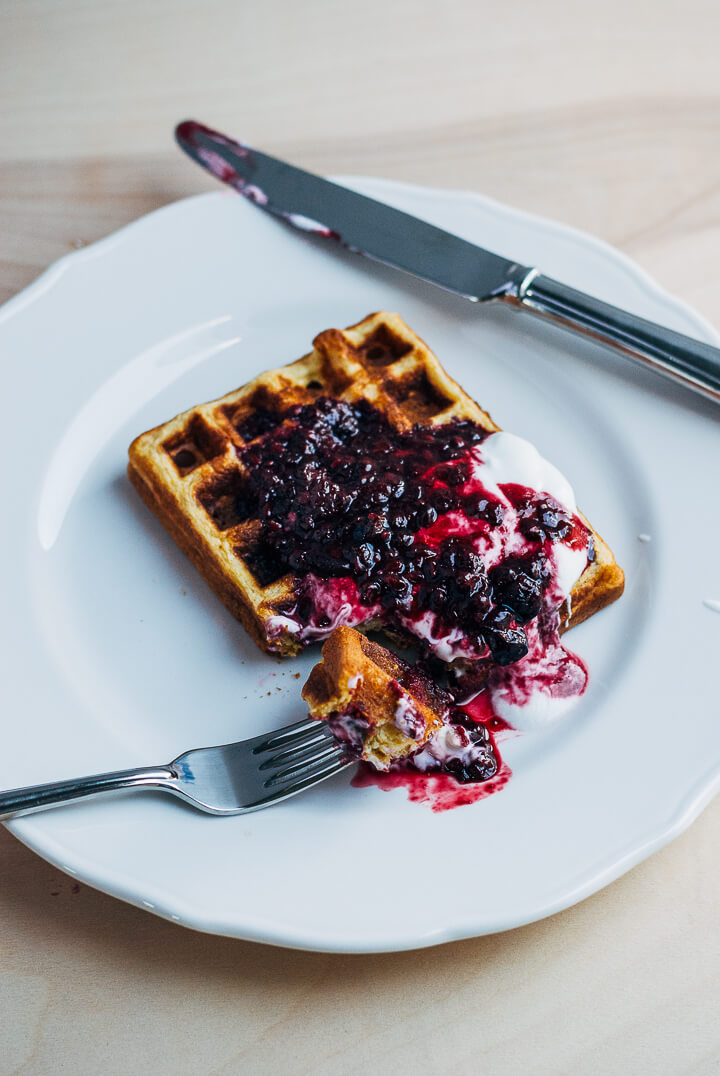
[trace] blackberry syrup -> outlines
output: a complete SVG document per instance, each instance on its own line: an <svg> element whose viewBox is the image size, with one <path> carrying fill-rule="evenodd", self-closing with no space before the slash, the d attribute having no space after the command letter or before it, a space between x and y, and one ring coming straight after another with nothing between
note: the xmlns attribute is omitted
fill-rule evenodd
<svg viewBox="0 0 720 1076"><path fill-rule="evenodd" d="M587 544L587 528L549 495L515 485L501 488L506 503L488 493L473 476L473 455L489 434L471 421L457 420L441 425L397 430L367 401L351 403L321 397L312 404L297 406L280 413L258 412L238 428L247 443L238 452L249 473L237 515L259 519L260 537L248 564L263 586L291 572L299 581L294 602L282 614L297 621L306 640L326 635L337 622L356 624L367 620L417 635L422 649L431 650L419 626L431 624L435 635L452 635L467 642L470 653L487 667L512 665L528 654L527 624L539 615L553 580L552 543ZM509 501L517 514L519 531L512 555L505 555L488 570L477 548L482 541L505 541L502 525Z"/></svg>

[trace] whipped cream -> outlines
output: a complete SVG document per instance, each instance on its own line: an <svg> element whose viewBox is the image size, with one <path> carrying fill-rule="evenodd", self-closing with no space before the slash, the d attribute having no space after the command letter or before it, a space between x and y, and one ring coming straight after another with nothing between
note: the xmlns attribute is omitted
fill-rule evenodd
<svg viewBox="0 0 720 1076"><path fill-rule="evenodd" d="M506 503L506 499L499 486L510 483L526 486L531 489L548 494L556 500L572 515L577 511L573 489L569 482L554 465L542 457L536 447L527 440L506 431L499 431L488 436L482 444L474 449L471 455L475 462L474 472L489 493Z"/></svg>
<svg viewBox="0 0 720 1076"><path fill-rule="evenodd" d="M469 766L477 760L486 757L488 748L484 741L473 742L464 728L458 725L444 724L426 742L421 750L412 756L412 767L422 771L438 769L438 766L444 767L449 761L458 760L465 766Z"/></svg>
<svg viewBox="0 0 720 1076"><path fill-rule="evenodd" d="M301 633L301 625L295 620L288 616L280 615L273 615L265 619L264 626L268 638L273 639L284 633L297 634Z"/></svg>
<svg viewBox="0 0 720 1076"><path fill-rule="evenodd" d="M339 235L326 225L313 219L297 213L289 212L282 212L280 215L290 224L295 228L302 231L314 234L327 238L334 238L339 239ZM245 189L241 193L247 193Z"/></svg>
<svg viewBox="0 0 720 1076"><path fill-rule="evenodd" d="M342 711L334 714L326 720L337 742L348 745L360 757L370 728L368 720L361 714L351 711Z"/></svg>
<svg viewBox="0 0 720 1076"><path fill-rule="evenodd" d="M394 722L397 728L410 739L420 740L425 733L427 727L425 719L409 695L401 690L395 709Z"/></svg>
<svg viewBox="0 0 720 1076"><path fill-rule="evenodd" d="M417 618L399 617L402 624L412 633L426 642L434 654L441 660L449 663L458 658L474 656L471 647L460 628L454 628L443 635L436 627L438 619L434 613L426 612Z"/></svg>
<svg viewBox="0 0 720 1076"><path fill-rule="evenodd" d="M338 625L356 627L377 617L381 609L380 605L367 606L359 601L354 580L341 578L328 580L322 580L313 575L308 575L304 581L305 594L312 600L313 616L308 623L302 624L289 613L284 615L273 615L265 619L264 626L269 638L274 639L285 631L297 635L304 641L319 641L327 639Z"/></svg>
<svg viewBox="0 0 720 1076"><path fill-rule="evenodd" d="M494 713L510 726L519 731L532 731L541 729L564 716L571 710L585 690L588 682L588 672L581 659L561 645L558 633L558 615L546 614L542 623L536 622L526 626L529 650L524 658L510 666L491 669L486 686Z"/></svg>
<svg viewBox="0 0 720 1076"><path fill-rule="evenodd" d="M481 484L485 491L500 501L506 510L502 525L479 538L477 551L482 554L486 569L490 569L507 556L523 552L526 542L517 527L517 513L500 487L509 484L521 485L538 492L550 495L572 516L577 512L574 492L569 482L553 464L543 458L533 444L522 438L503 430L491 435L470 454L471 478ZM556 571L556 589L560 604L569 593L587 564L587 548L573 549L564 543L556 542L552 548Z"/></svg>

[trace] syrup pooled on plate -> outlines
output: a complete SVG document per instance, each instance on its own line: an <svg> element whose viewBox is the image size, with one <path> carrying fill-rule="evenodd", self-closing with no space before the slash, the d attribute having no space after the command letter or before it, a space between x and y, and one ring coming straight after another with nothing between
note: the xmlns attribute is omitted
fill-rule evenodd
<svg viewBox="0 0 720 1076"><path fill-rule="evenodd" d="M417 755L383 772L365 762L361 762L351 782L353 787L376 786L382 790L404 789L410 801L428 806L436 813L477 802L501 790L512 776L512 772L499 753L494 733L507 726L493 715L486 693L477 696L476 703L461 709L454 709L447 717L452 734L465 730L469 743L474 744L474 764L464 765L461 759L451 757L438 760L435 765L424 766L422 758ZM475 704L483 699L482 708Z"/></svg>

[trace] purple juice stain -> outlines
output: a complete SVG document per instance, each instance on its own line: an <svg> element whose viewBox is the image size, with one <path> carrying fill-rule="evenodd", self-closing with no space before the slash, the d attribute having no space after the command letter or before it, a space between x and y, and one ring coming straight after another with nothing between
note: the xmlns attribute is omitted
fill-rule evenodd
<svg viewBox="0 0 720 1076"><path fill-rule="evenodd" d="M196 121L186 120L177 125L175 134L178 142L202 163L210 173L223 182L231 186L239 193L257 205L270 208L268 195L256 184L249 181L242 175L218 152L206 146L198 136L203 136L220 146L225 146L238 156L252 163L252 151L251 147L230 138ZM276 215L298 230L341 242L341 234L321 223L293 211L273 211Z"/></svg>
<svg viewBox="0 0 720 1076"><path fill-rule="evenodd" d="M218 152L206 146L198 136L203 136L219 146L225 146L239 157L251 162L252 158L251 148L195 121L189 120L179 124L176 129L176 137L179 143L201 161L208 170L221 181L233 186L238 192L257 204L263 206L267 204L268 199L264 192L256 185L251 183L243 176Z"/></svg>

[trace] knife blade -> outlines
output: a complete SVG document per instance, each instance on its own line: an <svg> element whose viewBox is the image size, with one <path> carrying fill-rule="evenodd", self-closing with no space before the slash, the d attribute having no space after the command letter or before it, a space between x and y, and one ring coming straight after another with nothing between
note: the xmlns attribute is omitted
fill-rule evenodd
<svg viewBox="0 0 720 1076"><path fill-rule="evenodd" d="M344 247L414 275L475 302L502 301L614 348L628 358L720 404L720 349L599 300L541 273L537 267L520 264L401 211L277 159L190 119L177 125L175 135L179 146L196 162L265 211L288 222L294 228L340 242Z"/></svg>

